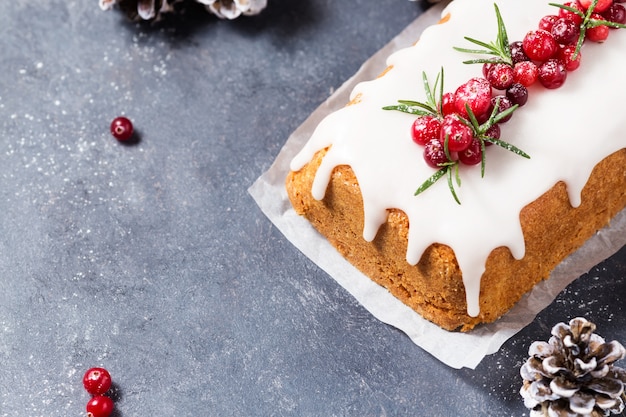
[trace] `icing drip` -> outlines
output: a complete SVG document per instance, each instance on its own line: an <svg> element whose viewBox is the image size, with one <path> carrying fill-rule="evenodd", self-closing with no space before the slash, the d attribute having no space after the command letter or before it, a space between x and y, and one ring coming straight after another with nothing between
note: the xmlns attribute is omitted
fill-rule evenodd
<svg viewBox="0 0 626 417"><path fill-rule="evenodd" d="M439 181L417 197L413 195L418 186L435 172L423 160L421 147L412 142L409 131L415 116L381 109L400 100L425 101L421 75L424 70L432 82L442 66L445 70L445 91L453 91L470 78L481 75L481 66L462 64L470 55L452 50L453 46L468 47L464 36L487 41L495 39L497 31L493 0L454 0L443 13L451 16L448 22L428 28L414 46L396 52L386 61L393 68L380 78L357 85L351 96L360 95L360 101L330 115L322 121L309 141L291 163L291 169L296 171L302 168L318 150L331 146L317 172L312 191L314 198L322 200L333 169L339 165L350 165L359 181L364 203L364 238L371 242L391 207L403 210L408 217L410 226L406 259L411 264L416 264L427 247L436 242L450 246L454 251L461 269L467 296L468 315L479 315L480 280L489 252L500 246L508 247L515 258L522 259L525 251L519 216L520 210L560 181L565 182L573 207L580 205L580 194L594 166L608 155L626 146L621 119L614 115L626 89L626 79L623 75L623 53L626 49L626 30L612 30L609 39L603 44L588 43L583 47L581 68L569 74L564 86L556 90L546 90L539 86L530 88L528 104L516 111L512 120L502 126L502 139L522 149L532 157L528 160L495 146L488 148L485 177L481 179L479 166L461 168L462 185L456 189L461 205L453 200L445 180ZM498 4L511 41L522 39L527 31L536 27L540 18L557 10L545 0L500 0Z"/></svg>

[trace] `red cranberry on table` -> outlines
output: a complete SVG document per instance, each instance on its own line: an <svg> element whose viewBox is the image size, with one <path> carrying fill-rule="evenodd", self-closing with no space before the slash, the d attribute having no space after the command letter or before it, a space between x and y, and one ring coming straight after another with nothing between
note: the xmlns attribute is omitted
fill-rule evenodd
<svg viewBox="0 0 626 417"><path fill-rule="evenodd" d="M105 393L110 389L112 382L111 376L107 370L103 368L95 367L96 368L91 368L84 374L83 381L83 385L87 392L93 395L101 395Z"/></svg>
<svg viewBox="0 0 626 417"><path fill-rule="evenodd" d="M133 125L131 121L127 118L123 116L119 116L114 119L111 124L110 127L111 134L119 141L127 141L132 137L133 133Z"/></svg>
<svg viewBox="0 0 626 417"><path fill-rule="evenodd" d="M87 417L109 417L113 411L114 407L113 400L106 396L98 395L91 398L91 400L87 403L86 407Z"/></svg>

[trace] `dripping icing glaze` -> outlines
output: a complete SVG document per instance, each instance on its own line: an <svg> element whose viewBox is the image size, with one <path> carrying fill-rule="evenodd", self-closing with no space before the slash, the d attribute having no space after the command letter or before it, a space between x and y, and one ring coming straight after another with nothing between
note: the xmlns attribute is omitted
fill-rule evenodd
<svg viewBox="0 0 626 417"><path fill-rule="evenodd" d="M594 166L611 153L626 147L626 136L622 132L620 119L613 116L626 90L626 79L623 74L626 31L612 31L611 36L604 44L586 44L583 50L583 63L577 71L570 74L562 88L550 91L531 86L529 100L502 129L502 137L508 142L525 150L532 158L526 159L501 149L490 149L484 179L480 175L480 166L462 167L462 186L456 190L462 204L458 205L451 197L446 181L440 181L415 198L414 190L434 172L423 160L420 147L415 145L410 138L410 128L415 116L382 110L384 106L402 99L425 101L421 75L424 71L432 80L443 66L446 72L445 91L452 91L470 78L480 74L480 66L461 64L472 56L453 50L453 46L463 46L464 36L480 39L495 39L497 25L492 0L454 0L442 14L451 16L446 23L428 28L414 46L399 51L390 56L387 63L391 68L383 77L357 84L350 97L359 97L359 101L328 116L321 122L308 142L291 163L291 170L298 171L321 149L330 147L316 174L312 191L314 198L322 200L334 167L348 164L356 175L364 201L364 240L373 240L381 224L386 221L388 209L395 208L405 211L410 225L406 258L408 263L415 265L427 247L436 242L450 246L454 251L461 270L466 291L468 315L479 315L480 280L488 256L494 248L507 246L516 259L522 259L525 250L519 215L522 208L539 197L560 181L565 182L572 207L580 204L580 194ZM527 31L534 28L542 16L556 12L545 0L500 0L498 4L511 41L522 39Z"/></svg>

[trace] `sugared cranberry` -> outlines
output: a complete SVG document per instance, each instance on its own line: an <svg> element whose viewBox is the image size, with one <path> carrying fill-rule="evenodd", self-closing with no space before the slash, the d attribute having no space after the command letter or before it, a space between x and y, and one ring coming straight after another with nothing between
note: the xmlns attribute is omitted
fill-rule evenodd
<svg viewBox="0 0 626 417"><path fill-rule="evenodd" d="M586 34L586 39L595 42L599 43L603 42L608 38L609 34L609 27L604 25L600 25L587 29ZM591 18L597 20L605 20L602 16L598 14L592 13Z"/></svg>
<svg viewBox="0 0 626 417"><path fill-rule="evenodd" d="M488 110L491 97L491 86L485 78L479 77L471 78L471 79L456 89L455 94L455 103L456 111L465 118L469 117L466 108L467 105L476 117L482 116Z"/></svg>
<svg viewBox="0 0 626 417"><path fill-rule="evenodd" d="M563 8L559 8L559 16L562 17L571 19L576 25L581 25L585 11L580 4L576 1L565 2L564 5L576 10L582 14L580 15L569 10Z"/></svg>
<svg viewBox="0 0 626 417"><path fill-rule="evenodd" d="M538 25L538 29L544 30L549 32L553 29L552 28L555 23L559 18L559 16L557 15L546 15L541 18Z"/></svg>
<svg viewBox="0 0 626 417"><path fill-rule="evenodd" d="M531 60L543 62L553 57L557 51L558 45L551 33L543 30L535 30L527 33L523 40L523 48L525 53Z"/></svg>
<svg viewBox="0 0 626 417"><path fill-rule="evenodd" d="M561 47L557 53L556 58L564 64L566 71L573 71L577 69L580 65L581 60L582 56L580 50L576 55L576 45L569 45Z"/></svg>
<svg viewBox="0 0 626 417"><path fill-rule="evenodd" d="M523 42L521 41L515 41L510 44L510 49L512 61L513 64L524 61L528 61L529 59L527 55L525 53L523 49Z"/></svg>
<svg viewBox="0 0 626 417"><path fill-rule="evenodd" d="M567 72L563 63L556 59L551 59L539 66L539 76L538 78L541 84L546 88L551 89L555 89L561 87L564 83L567 77Z"/></svg>
<svg viewBox="0 0 626 417"><path fill-rule="evenodd" d="M86 391L93 395L101 395L105 393L110 389L112 382L111 376L107 370L103 368L95 367L97 368L91 368L87 370L83 377L83 384Z"/></svg>
<svg viewBox="0 0 626 417"><path fill-rule="evenodd" d="M494 139L500 139L501 134L501 130L499 124L493 124L484 134L485 138L486 136L485 145L488 146L494 144L488 140L489 138Z"/></svg>
<svg viewBox="0 0 626 417"><path fill-rule="evenodd" d="M425 115L417 118L414 122L412 126L412 137L414 142L418 144L423 146L431 139L440 137L441 122L435 117L430 115Z"/></svg>
<svg viewBox="0 0 626 417"><path fill-rule="evenodd" d="M128 140L132 137L133 133L133 125L131 121L125 117L121 116L115 118L110 125L110 129L111 133L116 139L120 141L124 141Z"/></svg>
<svg viewBox="0 0 626 417"><path fill-rule="evenodd" d="M621 24L626 24L626 8L620 4L615 3L602 14L605 19L610 22Z"/></svg>
<svg viewBox="0 0 626 417"><path fill-rule="evenodd" d="M447 139L448 143L448 150L452 152L458 152L466 149L469 145L473 136L472 129L462 122L457 115L450 115L445 117L441 125L440 136L439 140L443 144Z"/></svg>
<svg viewBox="0 0 626 417"><path fill-rule="evenodd" d="M467 165L476 165L482 161L482 147L479 139L473 138L469 146L463 151L458 154L459 161Z"/></svg>
<svg viewBox="0 0 626 417"><path fill-rule="evenodd" d="M551 33L558 44L565 45L576 43L580 34L580 27L573 22L570 18L558 18L551 29Z"/></svg>
<svg viewBox="0 0 626 417"><path fill-rule="evenodd" d="M428 165L434 168L440 168L444 164L448 163L449 161L445 151L443 143L438 139L433 139L425 144L423 154L424 159Z"/></svg>
<svg viewBox="0 0 626 417"><path fill-rule="evenodd" d="M493 109L490 107L486 112L476 118L477 121L479 125L484 123L490 118L491 112L490 110Z"/></svg>
<svg viewBox="0 0 626 417"><path fill-rule="evenodd" d="M489 72L493 66L497 64L497 61L490 61L492 62L487 62L483 63L482 70L483 77L486 78L488 77Z"/></svg>
<svg viewBox="0 0 626 417"><path fill-rule="evenodd" d="M528 91L526 87L519 83L515 83L506 90L506 96L511 102L514 106L516 104L520 107L527 103L528 97Z"/></svg>
<svg viewBox="0 0 626 417"><path fill-rule="evenodd" d="M491 99L490 114L497 105L497 113L501 113L507 110L513 106L513 104L509 98L503 95L495 96ZM510 120L512 116L512 113L499 121L499 123L504 123Z"/></svg>
<svg viewBox="0 0 626 417"><path fill-rule="evenodd" d="M523 85L527 87L533 84L537 80L538 74L538 67L534 62L530 61L523 61L516 64L514 68L514 81Z"/></svg>
<svg viewBox="0 0 626 417"><path fill-rule="evenodd" d="M97 396L92 397L86 406L87 417L109 417L113 411L114 405L112 399L106 396L97 395Z"/></svg>
<svg viewBox="0 0 626 417"><path fill-rule="evenodd" d="M443 93L442 99L440 104L441 108L441 115L445 116L456 113L455 100L455 96L453 92Z"/></svg>
<svg viewBox="0 0 626 417"><path fill-rule="evenodd" d="M514 74L513 67L507 64L503 63L498 63L491 66L488 72L487 77L488 81L492 87L498 90L504 90L510 86L514 81Z"/></svg>
<svg viewBox="0 0 626 417"><path fill-rule="evenodd" d="M595 14L596 13L601 13L605 11L613 4L613 0L598 0L598 1L594 9ZM593 1L594 0L578 0L578 2L584 10L586 10L592 5Z"/></svg>

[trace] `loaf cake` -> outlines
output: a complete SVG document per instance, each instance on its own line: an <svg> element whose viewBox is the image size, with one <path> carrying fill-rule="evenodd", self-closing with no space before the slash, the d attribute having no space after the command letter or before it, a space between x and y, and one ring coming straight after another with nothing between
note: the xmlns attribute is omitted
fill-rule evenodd
<svg viewBox="0 0 626 417"><path fill-rule="evenodd" d="M449 151L449 137L438 138L453 163L444 177L422 188L442 166L432 167L424 159L424 147L417 145L411 136L416 115L388 109L399 103L428 103L439 92L452 92L472 79L483 78L483 69L490 64L463 63L485 56L467 49L477 49L475 39L487 44L501 37L503 26L507 41L523 40L529 31L536 31L543 17L566 13L542 0L471 0L455 0L444 9L441 23L428 28L414 45L390 55L380 77L356 85L346 106L323 119L307 143L292 161L286 184L288 196L296 212L304 216L350 263L425 318L447 330L468 331L480 324L497 320L558 265L626 206L626 135L622 133L620 110L626 87L626 79L623 75L626 46L626 31L612 28L605 42L587 42L575 52L580 55L580 68L568 71L559 88L538 82L526 87L528 101L511 109L512 117L505 123L499 123L501 146L484 146L485 158L475 165L457 164L457 153ZM464 122L483 123L465 106ZM488 111L492 122L499 110ZM492 90L494 97L503 93ZM599 7L597 0L590 7Z"/></svg>

